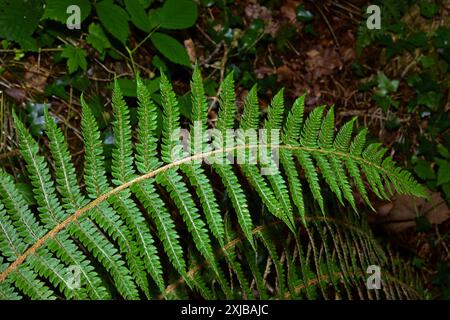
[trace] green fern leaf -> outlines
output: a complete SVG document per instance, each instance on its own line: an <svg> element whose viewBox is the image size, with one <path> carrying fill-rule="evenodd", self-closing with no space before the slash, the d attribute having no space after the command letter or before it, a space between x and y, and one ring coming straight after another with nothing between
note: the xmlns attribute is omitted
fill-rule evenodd
<svg viewBox="0 0 450 320"><path fill-rule="evenodd" d="M237 137L232 135L237 109L233 73L228 74L220 87L220 105L212 145L206 139L208 105L199 68L195 66L191 85L192 117L186 146L180 146L181 123L177 97L168 78L162 73L160 83L163 129L161 138L157 136L158 110L147 87L138 75L136 81L138 127L136 144L133 142L130 112L116 80L112 97L114 144L112 155L111 172L107 172L100 131L92 111L81 96L82 115L81 126L85 148L83 180L79 183L64 135L48 112L44 111L46 137L50 150L49 165L23 123L13 113L21 155L26 166L26 176L32 188L35 205L28 205L7 169L0 169L0 299L53 299L60 297L71 299L147 298L188 299L198 292L204 299L229 298L349 298L376 299L420 296L413 286L421 287L411 270L401 273L395 265L396 258L378 244L355 201L354 192L358 192L370 207L369 191L386 200L395 193L426 197L426 190L405 170L398 167L379 142L366 145L366 128L354 136L355 117L335 132L333 106L324 114L324 106L315 108L303 122L305 95L297 99L286 116L282 89L272 99L262 128L269 133L267 145L261 146L254 131L259 128L260 112L256 85L245 98ZM366 266L375 263L382 266L385 274L383 289L372 293L363 286ZM80 288L73 289L68 280L70 267L80 269ZM339 214L326 210L333 201L323 195L326 187L342 206ZM237 170L232 165L231 158L238 158ZM264 162L279 155L279 162ZM232 208L221 209L228 199ZM354 210L344 210L347 201ZM281 131L281 139L272 134ZM257 214L268 210L269 215Z"/></svg>
<svg viewBox="0 0 450 320"><path fill-rule="evenodd" d="M55 194L55 189L47 166L43 157L38 155L38 146L17 116L13 113L13 117L17 128L21 153L26 162L29 175L35 196L39 209L41 220L49 229L53 228L62 222L67 215L63 210ZM88 287L88 291L96 298L106 297L107 293L105 288L100 285L100 278L83 254L69 238L67 232L63 231L49 242L49 248L59 256L63 261L69 265L73 265L80 266L82 274Z"/></svg>

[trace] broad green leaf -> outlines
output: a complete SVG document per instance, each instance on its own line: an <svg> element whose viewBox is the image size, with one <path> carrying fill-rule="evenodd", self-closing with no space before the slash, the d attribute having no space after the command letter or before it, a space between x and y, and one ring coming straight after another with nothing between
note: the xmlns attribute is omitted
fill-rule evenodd
<svg viewBox="0 0 450 320"><path fill-rule="evenodd" d="M450 47L450 41L447 40L450 38L450 27L445 27L441 26L435 31L433 39L433 45L438 48L449 49Z"/></svg>
<svg viewBox="0 0 450 320"><path fill-rule="evenodd" d="M158 8L154 9L150 9L148 13L148 19L152 29L160 26L160 16L161 8Z"/></svg>
<svg viewBox="0 0 450 320"><path fill-rule="evenodd" d="M423 56L420 58L420 62L423 68L426 69L427 69L438 63L438 60L433 57L429 56Z"/></svg>
<svg viewBox="0 0 450 320"><path fill-rule="evenodd" d="M437 150L440 155L445 158L450 159L450 153L448 149L443 145L442 144L438 144L437 146Z"/></svg>
<svg viewBox="0 0 450 320"><path fill-rule="evenodd" d="M197 18L198 13L196 4L190 0L167 0L164 4L159 13L159 16L161 27L167 29L183 29L188 28L194 25Z"/></svg>
<svg viewBox="0 0 450 320"><path fill-rule="evenodd" d="M416 32L407 37L407 42L410 44L416 47L423 47L427 46L428 39L427 38L427 34L424 32Z"/></svg>
<svg viewBox="0 0 450 320"><path fill-rule="evenodd" d="M128 23L129 17L125 10L118 6L114 4L112 0L104 0L96 5L96 10L100 20L102 24L106 29L110 33L125 45L129 32L129 28Z"/></svg>
<svg viewBox="0 0 450 320"><path fill-rule="evenodd" d="M309 22L313 20L314 19L314 15L302 5L301 5L297 7L296 12L296 17L298 21L305 22Z"/></svg>
<svg viewBox="0 0 450 320"><path fill-rule="evenodd" d="M430 163L424 160L418 160L418 161L415 167L414 166L414 171L416 172L419 177L425 180L434 179L436 178L435 174L430 165Z"/></svg>
<svg viewBox="0 0 450 320"><path fill-rule="evenodd" d="M139 0L125 0L125 6L131 18L131 20L135 26L143 31L148 32L151 30L151 25L148 17L143 6L140 2Z"/></svg>
<svg viewBox="0 0 450 320"><path fill-rule="evenodd" d="M86 39L87 43L91 44L98 52L103 53L106 48L110 48L112 46L111 45L101 26L100 25L95 23L91 23L89 27L89 34L87 38Z"/></svg>
<svg viewBox="0 0 450 320"><path fill-rule="evenodd" d="M433 91L429 91L427 92L422 92L418 94L417 99L417 104L420 105L424 105L433 110L433 111L437 111L443 97L442 93Z"/></svg>
<svg viewBox="0 0 450 320"><path fill-rule="evenodd" d="M37 50L36 40L31 37L37 27L44 10L43 6L41 1L37 0L21 1L16 0L12 1L0 1L0 38L18 42L23 50Z"/></svg>
<svg viewBox="0 0 450 320"><path fill-rule="evenodd" d="M423 16L427 18L431 18L439 12L439 8L437 4L433 1L425 0L421 0L420 2L419 0L420 11Z"/></svg>
<svg viewBox="0 0 450 320"><path fill-rule="evenodd" d="M175 63L187 66L190 66L190 63L188 55L183 45L174 38L168 35L156 32L151 36L151 40L154 46L167 58L171 61Z"/></svg>
<svg viewBox="0 0 450 320"><path fill-rule="evenodd" d="M450 182L450 162L445 160L437 159L437 162L439 166L438 173L437 181L437 185L442 185L447 183Z"/></svg>
<svg viewBox="0 0 450 320"><path fill-rule="evenodd" d="M122 78L117 80L118 83L122 93L125 96L131 97L135 97L137 96L137 92L136 81L132 79L131 79ZM153 79L146 79L141 81L145 84L145 85L149 93L149 94L153 94L159 89L160 79L161 78L157 77Z"/></svg>
<svg viewBox="0 0 450 320"><path fill-rule="evenodd" d="M385 95L389 93L396 92L399 84L399 80L391 80L382 72L378 72L377 78L379 91L382 95Z"/></svg>
<svg viewBox="0 0 450 320"><path fill-rule="evenodd" d="M447 202L449 202L450 200L450 183L447 183L443 185L442 188L444 192Z"/></svg>
<svg viewBox="0 0 450 320"><path fill-rule="evenodd" d="M62 57L64 57L68 59L67 61L67 65L69 70L69 74L74 72L80 67L81 69L86 70L87 66L86 56L86 52L82 49L69 44L65 46L62 53Z"/></svg>
<svg viewBox="0 0 450 320"><path fill-rule="evenodd" d="M67 12L68 7L74 5L78 6L80 9L80 22L84 21L89 15L91 11L91 5L89 0L47 0L44 15L41 19L49 19L57 21L63 23L65 23L72 13L73 12Z"/></svg>
<svg viewBox="0 0 450 320"><path fill-rule="evenodd" d="M180 114L188 119L191 119L191 114L192 106L191 97L189 93L185 94L185 95L178 97L178 102L180 110Z"/></svg>
<svg viewBox="0 0 450 320"><path fill-rule="evenodd" d="M139 3L146 9L152 4L154 0L139 0Z"/></svg>

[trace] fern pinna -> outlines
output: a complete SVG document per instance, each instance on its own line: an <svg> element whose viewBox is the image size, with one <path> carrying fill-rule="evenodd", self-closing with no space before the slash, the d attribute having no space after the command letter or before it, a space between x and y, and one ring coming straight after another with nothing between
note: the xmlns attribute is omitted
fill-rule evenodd
<svg viewBox="0 0 450 320"><path fill-rule="evenodd" d="M344 218L329 213L332 201L325 196L331 192L343 208L348 204L356 211L355 191L370 206L369 191L383 199L389 198L394 192L425 197L425 191L406 170L396 167L379 143L366 144L367 129L354 134L354 118L335 133L333 108L317 107L304 117L304 96L297 99L286 113L282 91L275 95L261 128L282 133L279 139L269 136L265 146L267 159L278 151L280 166L259 161L250 161L234 165L228 160L242 151L246 159L261 160L248 136L242 135L225 148L213 148L203 141L186 156L179 150L177 159L172 158L177 146L172 135L181 132L180 115L177 98L167 77L161 73L160 90L163 116L161 138L157 134L157 107L143 82L137 76L138 127L134 141L129 110L116 81L112 95L114 143L110 172L106 168L100 132L94 115L82 96L82 130L85 146L83 184L79 184L64 135L46 109L45 133L49 142L52 169L40 151L39 147L18 117L14 114L20 150L33 191L34 203L28 204L11 175L0 168L0 299L47 299L176 298L201 297L208 299L221 298L350 298L415 297L418 280L409 272L395 273L395 258L389 258L373 238L362 217L349 211ZM221 135L214 141L227 140L230 129L235 129L237 105L232 72L221 85L219 117L215 127ZM190 133L198 129L207 130L208 105L199 71L196 67L191 83L192 108ZM245 97L239 129L259 129L260 117L256 86ZM372 294L364 288L364 272L369 264L381 264L394 273L384 279L384 291ZM192 134L188 138L191 142L199 138Z"/></svg>

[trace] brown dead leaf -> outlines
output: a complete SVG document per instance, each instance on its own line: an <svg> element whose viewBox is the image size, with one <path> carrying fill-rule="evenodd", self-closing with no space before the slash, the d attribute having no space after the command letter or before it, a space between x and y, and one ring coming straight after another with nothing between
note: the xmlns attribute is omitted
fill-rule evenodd
<svg viewBox="0 0 450 320"><path fill-rule="evenodd" d="M272 68L263 66L254 70L255 76L258 79L263 79L265 76L274 74L275 72L276 71Z"/></svg>
<svg viewBox="0 0 450 320"><path fill-rule="evenodd" d="M195 45L192 39L190 38L185 40L184 41L184 45L188 54L189 58L189 60L193 63L195 63L197 59L196 51L195 49Z"/></svg>
<svg viewBox="0 0 450 320"><path fill-rule="evenodd" d="M24 82L27 87L35 89L42 93L47 83L48 74L45 70L41 69L37 62L30 58L30 61L26 61L25 65Z"/></svg>
<svg viewBox="0 0 450 320"><path fill-rule="evenodd" d="M386 216L391 212L394 207L394 203L390 202L385 204L384 204L377 208L377 213L381 216Z"/></svg>
<svg viewBox="0 0 450 320"><path fill-rule="evenodd" d="M265 7L257 3L255 4L250 4L246 6L244 11L246 16L251 20L260 19L264 22L265 27L264 32L274 37L279 29L279 23L274 21L272 15L272 11Z"/></svg>
<svg viewBox="0 0 450 320"><path fill-rule="evenodd" d="M450 210L445 201L441 196L439 192L431 193L429 202L425 199L402 195L397 196L392 202L379 205L377 208L377 213L374 218L377 222L382 223L386 230L396 233L401 232L409 228L416 226L416 219L421 216L426 217L430 224L440 224L450 218Z"/></svg>
<svg viewBox="0 0 450 320"><path fill-rule="evenodd" d="M286 65L285 65L278 67L277 70L278 81L289 81L293 79L295 75L295 72L290 68Z"/></svg>
<svg viewBox="0 0 450 320"><path fill-rule="evenodd" d="M316 47L306 52L307 57L305 61L309 79L312 83L324 76L329 75L333 73L335 69L342 70L343 64L339 54L335 48L329 47L316 46Z"/></svg>
<svg viewBox="0 0 450 320"><path fill-rule="evenodd" d="M26 92L24 89L16 87L13 87L5 89L5 93L14 99L19 103L23 102L24 101L26 96Z"/></svg>
<svg viewBox="0 0 450 320"><path fill-rule="evenodd" d="M344 63L345 62L350 61L355 59L356 56L355 51L353 47L341 47L339 51L340 51L340 55Z"/></svg>
<svg viewBox="0 0 450 320"><path fill-rule="evenodd" d="M431 252L430 244L427 242L425 242L419 247L418 252L418 256L422 258L426 258L430 256L430 250Z"/></svg>
<svg viewBox="0 0 450 320"><path fill-rule="evenodd" d="M450 218L450 210L445 201L441 196L440 192L436 192L431 195L431 202L426 202L422 209L429 222L432 224L440 224Z"/></svg>
<svg viewBox="0 0 450 320"><path fill-rule="evenodd" d="M295 21L296 19L296 8L300 5L302 1L288 0L286 1L284 1L284 3L280 9L281 14L286 17L289 21Z"/></svg>
<svg viewBox="0 0 450 320"><path fill-rule="evenodd" d="M249 4L245 9L245 13L248 18L253 19L260 19L267 23L272 19L272 12L266 7L256 3L257 4Z"/></svg>

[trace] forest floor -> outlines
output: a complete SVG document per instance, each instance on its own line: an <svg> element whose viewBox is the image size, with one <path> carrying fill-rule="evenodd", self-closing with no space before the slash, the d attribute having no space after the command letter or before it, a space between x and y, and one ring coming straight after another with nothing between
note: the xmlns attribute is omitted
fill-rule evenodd
<svg viewBox="0 0 450 320"><path fill-rule="evenodd" d="M250 73L252 79L261 80L263 90L260 94L263 110L277 89L284 87L286 97L290 101L306 92L306 112L318 105L334 105L337 125L358 115L359 123L368 127L373 137L377 138L391 150L391 155L402 165L408 166L411 156L415 154L419 145L417 133L425 130L427 124L418 113L407 112L405 106L414 94L408 86L402 84L394 94L401 107L395 111L395 118L399 125L390 130L391 115L381 110L373 100L371 92L361 90L361 76L355 75L355 66L363 66L369 74L381 71L391 79L404 79L409 69L414 69L414 57L402 56L387 60L383 58L383 47L375 45L365 48L359 58L355 49L359 27L362 18L361 7L368 1L303 1L306 10L314 15L314 20L308 24L298 21L296 8L302 1L292 0L283 1L281 5L271 9L249 0L238 0L229 10L233 14L242 16L248 29L255 20L262 20L265 26L264 34L248 46L257 48L254 52L242 58L243 53L234 45L210 37L208 30L211 20L217 20L216 27L224 17L216 7L202 7L196 26L189 31L184 31L189 55L198 62L206 79L214 79L219 83L231 66L240 72L243 79L246 73ZM378 238L397 248L421 271L434 298L450 298L450 210L440 194L432 193L436 206L418 202L413 204L410 198L400 198L391 203L379 202L376 206L377 212L370 216ZM51 104L53 112L64 125L76 166L82 167L83 147L80 130L80 106L78 92L70 86L69 95L65 98L46 94L47 86L66 74L66 64L54 61L54 48L18 59L14 54L0 53L3 66L6 70L0 77L0 89L5 93L1 97L16 105L34 104L44 102ZM102 62L94 50L87 48L91 63L87 71L89 82L89 92L94 92L104 101L109 101L110 89L108 85L115 75L121 78L133 77L133 69L129 57L118 50L123 60L107 58ZM14 158L17 154L11 119L5 119L5 125L0 142L0 162L20 175L21 169ZM137 50L134 60L143 77L153 77L156 71L152 66L152 50L145 44ZM190 72L183 68L170 68L176 91L181 94L188 91ZM279 34L281 28L286 35L294 34L278 41L264 41L265 36ZM238 96L242 98L249 89L244 80L238 88ZM450 13L449 5L436 20L449 18ZM408 149L405 153L395 145L402 144L408 139ZM214 120L217 109L212 109L209 118ZM130 41L136 45L140 41L132 35ZM109 118L108 103L103 116ZM428 217L425 228L422 216ZM448 100L445 110L450 108Z"/></svg>

